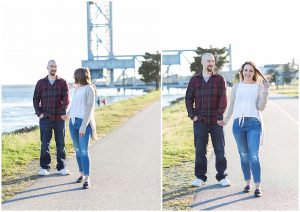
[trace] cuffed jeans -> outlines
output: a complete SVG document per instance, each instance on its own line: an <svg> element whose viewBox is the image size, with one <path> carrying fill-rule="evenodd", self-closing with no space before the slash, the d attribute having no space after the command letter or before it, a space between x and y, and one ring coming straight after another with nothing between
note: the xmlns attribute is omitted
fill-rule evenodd
<svg viewBox="0 0 300 212"><path fill-rule="evenodd" d="M233 125L233 132L237 145L240 157L242 170L244 177L245 181L251 180L251 172L255 183L261 183L261 168L259 158L259 151L261 131L261 125L260 121L256 118L252 117L244 117L240 122L238 118L234 120Z"/></svg>
<svg viewBox="0 0 300 212"><path fill-rule="evenodd" d="M207 160L206 153L207 155L208 134L210 133L216 159L215 165L217 172L216 179L219 181L226 178L227 174L224 173L227 167L227 162L224 151L225 145L224 135L223 131L223 127L219 126L220 125L214 124L210 125L206 123L198 121L193 122L194 134L195 156L195 176L205 182L207 179L206 172L207 174Z"/></svg>
<svg viewBox="0 0 300 212"><path fill-rule="evenodd" d="M83 173L86 176L90 176L90 168L91 162L90 162L88 146L90 135L91 137L92 130L90 125L87 126L84 136L79 136L79 131L81 124L83 120L79 118L75 118L75 121L73 125L72 120L71 118L69 122L69 127L70 133L74 146L76 154L76 157L79 169L79 172Z"/></svg>
<svg viewBox="0 0 300 212"><path fill-rule="evenodd" d="M40 158L40 167L44 169L50 169L51 158L50 151L50 142L52 138L52 130L54 130L57 154L57 165L56 167L58 171L64 168L65 168L65 160L66 156L65 141L64 142L65 134L65 121L63 120L54 121L49 119L50 118L43 118L39 120L40 130L41 147Z"/></svg>

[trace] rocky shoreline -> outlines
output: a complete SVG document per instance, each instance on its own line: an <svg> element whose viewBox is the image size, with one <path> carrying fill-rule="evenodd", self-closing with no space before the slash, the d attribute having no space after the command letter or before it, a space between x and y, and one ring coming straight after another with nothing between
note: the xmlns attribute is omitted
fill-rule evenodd
<svg viewBox="0 0 300 212"><path fill-rule="evenodd" d="M39 128L36 124L35 126L20 128L22 129L15 130L10 132L6 132L2 133L3 135L10 134L24 133L33 131Z"/></svg>

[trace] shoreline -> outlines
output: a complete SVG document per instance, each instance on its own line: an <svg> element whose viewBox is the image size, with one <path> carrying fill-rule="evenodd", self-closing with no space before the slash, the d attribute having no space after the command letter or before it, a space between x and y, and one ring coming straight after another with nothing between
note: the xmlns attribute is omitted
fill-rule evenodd
<svg viewBox="0 0 300 212"><path fill-rule="evenodd" d="M171 101L167 103L169 104L164 106L161 108L164 109L177 103L185 99L185 96L181 96L183 97L179 97L174 100Z"/></svg>
<svg viewBox="0 0 300 212"><path fill-rule="evenodd" d="M34 125L34 126L19 128L21 129L14 130L9 132L2 132L2 135L15 134L20 133L24 133L33 131L39 128L39 127L38 125Z"/></svg>

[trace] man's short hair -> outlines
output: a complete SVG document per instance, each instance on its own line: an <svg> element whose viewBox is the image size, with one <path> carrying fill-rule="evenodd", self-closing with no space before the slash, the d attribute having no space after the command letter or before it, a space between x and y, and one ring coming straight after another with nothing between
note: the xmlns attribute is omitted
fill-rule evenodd
<svg viewBox="0 0 300 212"><path fill-rule="evenodd" d="M208 53L203 53L201 56L201 60L202 60L208 56L210 56L214 57L215 56L211 53L206 52Z"/></svg>
<svg viewBox="0 0 300 212"><path fill-rule="evenodd" d="M55 63L57 62L54 60L49 60L47 66L48 68L49 66L49 64L54 62Z"/></svg>

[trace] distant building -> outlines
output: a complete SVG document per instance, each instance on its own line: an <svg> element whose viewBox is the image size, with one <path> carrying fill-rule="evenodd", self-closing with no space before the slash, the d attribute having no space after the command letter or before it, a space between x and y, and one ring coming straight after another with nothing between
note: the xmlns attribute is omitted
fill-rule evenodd
<svg viewBox="0 0 300 212"><path fill-rule="evenodd" d="M273 71L278 73L279 74L283 72L284 72L285 69L288 68L288 64L266 64L268 65L264 65L262 68L262 72L265 74L269 72L270 70L274 70Z"/></svg>
<svg viewBox="0 0 300 212"><path fill-rule="evenodd" d="M263 66L262 71L265 74L269 73L273 73L277 76L278 76L279 83L285 79L290 79L290 80L294 79L298 79L299 65L294 62L294 59L291 63L283 64L268 64Z"/></svg>
<svg viewBox="0 0 300 212"><path fill-rule="evenodd" d="M235 81L235 76L238 72L238 70L235 70L231 71L219 71L219 74L223 76L228 85L232 85Z"/></svg>
<svg viewBox="0 0 300 212"><path fill-rule="evenodd" d="M163 77L163 84L188 84L189 80L190 80L191 76L184 76L176 74L172 74L174 75L171 75Z"/></svg>

